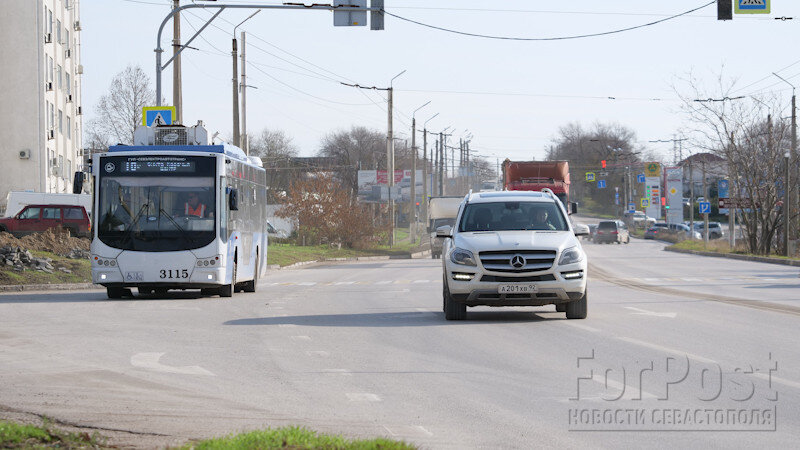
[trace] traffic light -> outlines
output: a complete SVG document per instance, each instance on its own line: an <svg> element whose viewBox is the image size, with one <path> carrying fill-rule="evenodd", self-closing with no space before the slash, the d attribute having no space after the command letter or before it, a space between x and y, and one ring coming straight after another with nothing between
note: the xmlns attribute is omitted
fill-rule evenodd
<svg viewBox="0 0 800 450"><path fill-rule="evenodd" d="M604 170L606 167L606 160L601 160L601 166Z"/></svg>
<svg viewBox="0 0 800 450"><path fill-rule="evenodd" d="M732 20L732 0L717 0L718 20Z"/></svg>
<svg viewBox="0 0 800 450"><path fill-rule="evenodd" d="M666 206L666 199L665 197L661 197L661 204L662 206Z"/></svg>

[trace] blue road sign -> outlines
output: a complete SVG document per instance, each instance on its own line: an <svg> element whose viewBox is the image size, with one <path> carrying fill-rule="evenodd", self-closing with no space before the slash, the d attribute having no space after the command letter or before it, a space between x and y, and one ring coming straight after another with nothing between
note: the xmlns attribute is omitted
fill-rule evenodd
<svg viewBox="0 0 800 450"><path fill-rule="evenodd" d="M176 108L173 106L162 106L158 107L143 107L142 121L142 125L150 127L154 125L171 125L176 117Z"/></svg>
<svg viewBox="0 0 800 450"><path fill-rule="evenodd" d="M718 197L723 198L727 198L729 197L728 192L729 194L729 181L724 179L718 181Z"/></svg>
<svg viewBox="0 0 800 450"><path fill-rule="evenodd" d="M615 195L615 204L618 205L620 204L620 200L619 202L620 197L618 192L616 192Z"/></svg>
<svg viewBox="0 0 800 450"><path fill-rule="evenodd" d="M702 214L710 214L711 212L711 206L710 202L700 202L699 205L699 213Z"/></svg>
<svg viewBox="0 0 800 450"><path fill-rule="evenodd" d="M635 211L636 206L634 202L629 202L627 206L628 206L628 210L631 212Z"/></svg>
<svg viewBox="0 0 800 450"><path fill-rule="evenodd" d="M644 183L646 182L645 175L643 174L638 174L637 177L637 182L640 183Z"/></svg>
<svg viewBox="0 0 800 450"><path fill-rule="evenodd" d="M604 180L598 180L597 183L597 187L600 188L606 188L606 181Z"/></svg>

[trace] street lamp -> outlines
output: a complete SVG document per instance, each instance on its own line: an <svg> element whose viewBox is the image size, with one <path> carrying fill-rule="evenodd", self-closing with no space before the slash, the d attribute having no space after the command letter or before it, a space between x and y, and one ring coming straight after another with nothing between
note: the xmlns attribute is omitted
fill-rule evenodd
<svg viewBox="0 0 800 450"><path fill-rule="evenodd" d="M234 146L243 147L241 144L239 108L239 83L237 70L238 64L236 29L261 11L257 10L234 27L232 39L232 50L233 76L232 80L233 92L233 136ZM243 65L242 69L244 72L245 68Z"/></svg>
<svg viewBox="0 0 800 450"><path fill-rule="evenodd" d="M791 155L790 151L786 151L784 155L785 170L784 189L783 219L784 232L783 235L783 247L785 256L789 256L789 208L790 164L790 159Z"/></svg>
<svg viewBox="0 0 800 450"><path fill-rule="evenodd" d="M416 205L416 163L417 159L416 138L416 128L415 113L432 102L430 100L416 109L412 113L412 147L411 151L412 161L409 211L413 216L414 220L412 224L410 219L409 230L410 239L412 243L416 243L416 228L418 220L418 217Z"/></svg>
<svg viewBox="0 0 800 450"><path fill-rule="evenodd" d="M796 109L796 103L795 86L785 79L776 73L772 74L792 87L792 103L791 101L792 112L791 147L789 153L789 158L792 158L796 153L797 144ZM790 215L795 208L790 208L790 204L788 202L789 196L787 195L786 199L787 203L784 206L785 215ZM788 254L788 246L787 244L786 249ZM789 187L787 183L787 191ZM786 233L788 236L788 228ZM788 183L788 176L787 181Z"/></svg>

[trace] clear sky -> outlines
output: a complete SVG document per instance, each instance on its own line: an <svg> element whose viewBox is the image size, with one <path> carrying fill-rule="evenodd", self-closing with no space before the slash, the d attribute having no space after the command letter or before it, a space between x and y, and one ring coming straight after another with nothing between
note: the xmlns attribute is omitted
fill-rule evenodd
<svg viewBox="0 0 800 450"><path fill-rule="evenodd" d="M443 32L387 16L384 31L372 31L367 27L333 27L332 12L263 10L239 29L247 31L248 83L258 88L248 90L248 130L281 129L291 136L303 155L314 155L324 135L359 124L385 133L387 122L385 93L359 90L341 85L339 81L386 88L391 78L405 69L406 73L394 80L395 136L411 139L411 112L428 101L432 103L416 113L418 127L436 113L427 128L437 131L452 125L455 139L469 131L473 136L472 148L490 159L541 159L559 127L575 121L588 128L595 122L618 123L634 130L641 144L670 156L672 144L647 142L671 138L686 127L673 86L684 90L683 78L690 71L710 83L720 74L737 81L737 96L769 91L789 99L792 89L770 73L775 72L800 85L800 55L794 50L800 39L800 0L772 0L771 15L735 15L733 21L716 21L716 3L679 18L617 34L573 40L525 41L486 39ZM384 0L387 12L431 25L470 33L522 38L558 37L610 31L654 22L707 4L709 0L572 0L568 1ZM111 78L129 64L138 64L154 78L156 32L172 3L167 0L81 0L83 87L83 105L91 119L98 98L107 91ZM246 10L227 10L211 24L183 55L184 123L191 124L203 119L211 133L231 134L231 40L233 27L253 12ZM212 16L206 9L184 13L182 23L184 42ZM172 73L168 68L163 75L164 96L171 103ZM162 47L171 49L172 26L166 26ZM277 4L281 2L230 0L226 3Z"/></svg>

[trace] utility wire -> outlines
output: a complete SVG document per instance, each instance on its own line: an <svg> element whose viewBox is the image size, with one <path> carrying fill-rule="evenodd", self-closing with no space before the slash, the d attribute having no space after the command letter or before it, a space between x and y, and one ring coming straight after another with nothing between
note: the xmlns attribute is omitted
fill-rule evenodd
<svg viewBox="0 0 800 450"><path fill-rule="evenodd" d="M644 24L610 31L579 35L538 38L529 38L489 35L461 31L428 24L403 17L385 10L384 13L389 16L411 23L421 26L445 32L461 35L488 39L518 41L549 41L568 40L603 36L625 32L651 26L686 15L707 7L718 2L714 0L693 9L671 16Z"/></svg>

